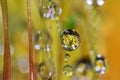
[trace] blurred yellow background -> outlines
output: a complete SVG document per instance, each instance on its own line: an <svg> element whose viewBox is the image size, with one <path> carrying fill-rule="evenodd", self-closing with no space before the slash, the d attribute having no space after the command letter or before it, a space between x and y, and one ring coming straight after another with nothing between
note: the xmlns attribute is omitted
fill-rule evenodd
<svg viewBox="0 0 120 80"><path fill-rule="evenodd" d="M111 79L109 80L120 80L120 61L119 63L120 59L120 10L119 12L120 8L120 0L104 0L106 1L105 4L104 9L103 7L104 13L104 15L107 16L107 23L104 23L104 27L102 28L106 31L102 31L104 32L100 34L103 34L105 41L106 45L107 57L109 61L109 68L108 73Z"/></svg>

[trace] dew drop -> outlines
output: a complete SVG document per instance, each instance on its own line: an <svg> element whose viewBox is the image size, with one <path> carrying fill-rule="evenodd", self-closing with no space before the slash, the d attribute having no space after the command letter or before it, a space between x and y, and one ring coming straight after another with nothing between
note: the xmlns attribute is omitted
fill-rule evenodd
<svg viewBox="0 0 120 80"><path fill-rule="evenodd" d="M73 69L71 65L65 65L63 69L63 74L69 77L72 76L73 73Z"/></svg>
<svg viewBox="0 0 120 80"><path fill-rule="evenodd" d="M80 40L80 36L75 30L69 29L68 30L64 30L62 33L61 38L63 47L65 50L72 51L76 50L79 46L81 42Z"/></svg>
<svg viewBox="0 0 120 80"><path fill-rule="evenodd" d="M49 32L47 31L41 31L43 32L38 32L35 37L35 47L34 45L35 50L42 50L46 52L47 52L51 51L52 39Z"/></svg>
<svg viewBox="0 0 120 80"><path fill-rule="evenodd" d="M98 54L96 58L95 65L95 72L102 74L104 74L106 70L105 58L100 54Z"/></svg>
<svg viewBox="0 0 120 80"><path fill-rule="evenodd" d="M68 62L70 59L70 55L69 54L65 54L65 62Z"/></svg>
<svg viewBox="0 0 120 80"><path fill-rule="evenodd" d="M42 79L43 80L48 80L52 78L55 74L55 67L53 62L50 58L46 63L44 62L40 63L38 66L38 77L39 75Z"/></svg>
<svg viewBox="0 0 120 80"><path fill-rule="evenodd" d="M19 58L17 62L18 67L21 73L28 73L29 71L29 63L28 59L24 58Z"/></svg>

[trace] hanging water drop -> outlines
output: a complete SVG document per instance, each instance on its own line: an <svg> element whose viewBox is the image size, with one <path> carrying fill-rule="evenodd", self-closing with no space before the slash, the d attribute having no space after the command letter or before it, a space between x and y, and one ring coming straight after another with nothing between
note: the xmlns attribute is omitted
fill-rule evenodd
<svg viewBox="0 0 120 80"><path fill-rule="evenodd" d="M69 77L72 76L73 72L73 69L71 65L65 65L63 69L63 71L64 75Z"/></svg>
<svg viewBox="0 0 120 80"><path fill-rule="evenodd" d="M52 39L48 31L44 31L42 32L38 32L35 37L35 47L34 45L35 50L42 50L46 52L47 52L51 51Z"/></svg>
<svg viewBox="0 0 120 80"><path fill-rule="evenodd" d="M105 58L100 54L98 54L96 58L95 65L95 72L102 74L104 74L106 70Z"/></svg>
<svg viewBox="0 0 120 80"><path fill-rule="evenodd" d="M62 33L61 38L63 47L65 50L72 51L76 50L79 46L81 42L80 40L80 36L75 30L69 29L68 30L64 30Z"/></svg>
<svg viewBox="0 0 120 80"><path fill-rule="evenodd" d="M70 59L70 55L69 54L65 54L65 62L68 62Z"/></svg>

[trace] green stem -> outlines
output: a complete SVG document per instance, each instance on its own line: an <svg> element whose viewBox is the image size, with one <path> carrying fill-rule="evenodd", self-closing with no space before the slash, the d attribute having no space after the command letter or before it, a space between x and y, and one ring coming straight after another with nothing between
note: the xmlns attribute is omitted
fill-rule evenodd
<svg viewBox="0 0 120 80"><path fill-rule="evenodd" d="M32 33L32 28L31 21L31 17L30 4L30 0L27 0L27 21L28 27L28 31L29 45L29 61L30 75L30 80L35 80L34 71L33 57L33 46Z"/></svg>
<svg viewBox="0 0 120 80"><path fill-rule="evenodd" d="M9 41L8 28L8 11L7 4L7 0L1 0L2 16L3 16L3 25L4 29L3 27L4 31L4 61L3 74L3 80L11 80L11 61L10 50Z"/></svg>

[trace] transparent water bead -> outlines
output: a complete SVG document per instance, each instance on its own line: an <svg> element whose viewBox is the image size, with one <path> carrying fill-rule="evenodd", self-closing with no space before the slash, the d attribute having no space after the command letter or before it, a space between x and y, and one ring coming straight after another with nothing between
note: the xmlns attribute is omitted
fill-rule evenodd
<svg viewBox="0 0 120 80"><path fill-rule="evenodd" d="M25 58L18 58L17 64L19 69L21 73L28 73L29 71L29 60Z"/></svg>
<svg viewBox="0 0 120 80"><path fill-rule="evenodd" d="M48 31L44 31L40 32L40 30L36 35L34 41L35 39L35 45L34 46L35 50L38 50L36 51L41 50L42 50L46 52L47 52L51 51L52 39L49 32Z"/></svg>
<svg viewBox="0 0 120 80"><path fill-rule="evenodd" d="M71 65L65 65L63 69L63 73L64 75L69 77L72 76L73 72L73 69Z"/></svg>
<svg viewBox="0 0 120 80"><path fill-rule="evenodd" d="M69 54L65 54L65 62L71 61L70 60L70 55Z"/></svg>
<svg viewBox="0 0 120 80"><path fill-rule="evenodd" d="M101 74L104 74L106 70L105 58L100 54L98 54L96 58L95 65L95 71Z"/></svg>
<svg viewBox="0 0 120 80"><path fill-rule="evenodd" d="M59 15L62 13L62 9L57 6L57 5L53 3L48 9L46 13L44 13L44 17L48 19L54 20L58 20L59 19Z"/></svg>
<svg viewBox="0 0 120 80"><path fill-rule="evenodd" d="M50 59L49 58L47 62L43 62L38 65L38 77L39 75L42 79L43 80L48 80L52 78L55 74L55 66L52 60Z"/></svg>
<svg viewBox="0 0 120 80"><path fill-rule="evenodd" d="M76 73L80 73L82 75L86 75L88 71L89 72L91 69L92 71L92 64L89 58L85 58L81 59L81 60L77 62L76 67Z"/></svg>
<svg viewBox="0 0 120 80"><path fill-rule="evenodd" d="M62 32L61 39L63 47L65 50L72 51L76 50L79 46L81 42L80 37L80 36L76 31L71 29L66 29L68 30L65 30Z"/></svg>

